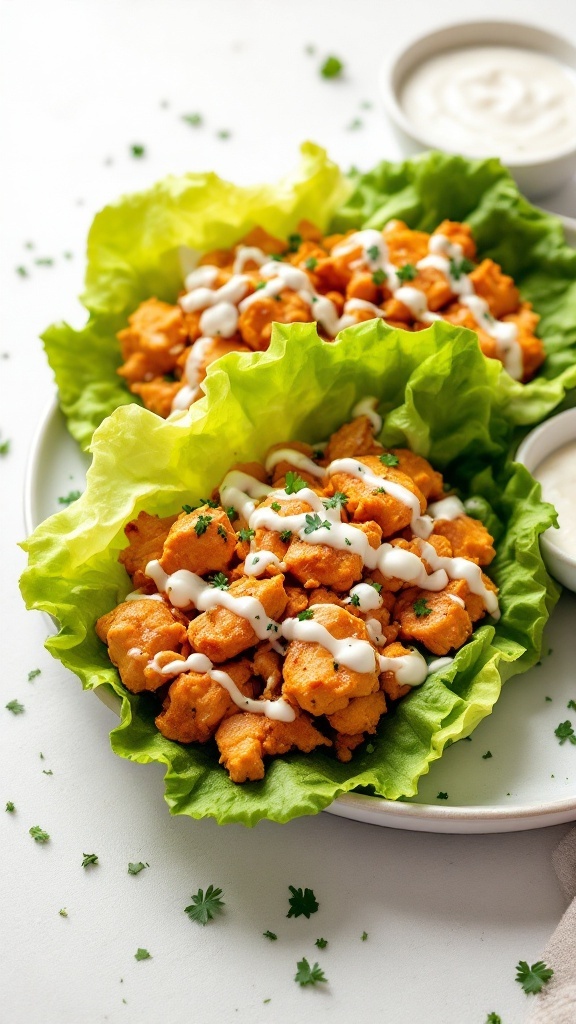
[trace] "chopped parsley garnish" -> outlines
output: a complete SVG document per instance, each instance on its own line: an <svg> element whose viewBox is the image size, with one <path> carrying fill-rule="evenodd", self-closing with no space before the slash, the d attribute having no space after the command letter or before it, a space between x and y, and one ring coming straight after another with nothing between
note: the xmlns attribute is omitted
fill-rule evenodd
<svg viewBox="0 0 576 1024"><path fill-rule="evenodd" d="M302 243L302 236L298 233L293 233L288 236L289 250L291 252L296 252Z"/></svg>
<svg viewBox="0 0 576 1024"><path fill-rule="evenodd" d="M229 519L232 519L237 517L237 510L232 506L228 506L225 511Z"/></svg>
<svg viewBox="0 0 576 1024"><path fill-rule="evenodd" d="M316 52L316 47L312 44L307 44L305 48L305 53L308 55L314 55Z"/></svg>
<svg viewBox="0 0 576 1024"><path fill-rule="evenodd" d="M353 593L350 597L350 604L355 607L359 607L360 605L360 599L359 595Z"/></svg>
<svg viewBox="0 0 576 1024"><path fill-rule="evenodd" d="M315 942L315 945L320 949L324 949L328 945L328 941L325 939L321 937L322 938L318 938Z"/></svg>
<svg viewBox="0 0 576 1024"><path fill-rule="evenodd" d="M526 961L520 961L516 967L517 973L515 980L519 982L526 994L536 994L540 992L545 984L550 980L554 973L552 969L548 968L543 961L539 961L529 966Z"/></svg>
<svg viewBox="0 0 576 1024"><path fill-rule="evenodd" d="M63 257L68 260L71 260L73 257L73 253L70 251L64 251L63 253Z"/></svg>
<svg viewBox="0 0 576 1024"><path fill-rule="evenodd" d="M378 583L374 581L367 581L377 592L379 594L381 593L382 589L382 584Z"/></svg>
<svg viewBox="0 0 576 1024"><path fill-rule="evenodd" d="M372 280L373 284L379 286L383 284L387 278L387 274L383 269L379 268L372 275Z"/></svg>
<svg viewBox="0 0 576 1024"><path fill-rule="evenodd" d="M252 540L255 535L255 531L249 528L247 529L241 529L238 533L239 540L248 542Z"/></svg>
<svg viewBox="0 0 576 1024"><path fill-rule="evenodd" d="M210 578L210 582L211 586L221 590L227 590L229 587L229 583L227 578L225 574L219 571Z"/></svg>
<svg viewBox="0 0 576 1024"><path fill-rule="evenodd" d="M552 702L552 698L550 696L546 696L545 699L546 702ZM568 706L570 706L569 704Z"/></svg>
<svg viewBox="0 0 576 1024"><path fill-rule="evenodd" d="M9 813L14 813L15 811L15 804L11 801L7 801L5 808L5 811Z"/></svg>
<svg viewBox="0 0 576 1024"><path fill-rule="evenodd" d="M269 930L264 931L262 935L272 941L276 941L277 939L277 934Z"/></svg>
<svg viewBox="0 0 576 1024"><path fill-rule="evenodd" d="M352 546L352 542L346 537L345 538L344 537L346 546Z"/></svg>
<svg viewBox="0 0 576 1024"><path fill-rule="evenodd" d="M365 931L364 930L361 936L361 941L366 941L368 937L368 933Z"/></svg>
<svg viewBox="0 0 576 1024"><path fill-rule="evenodd" d="M278 512L281 511L281 505L277 502L272 502L270 507L274 512Z"/></svg>
<svg viewBox="0 0 576 1024"><path fill-rule="evenodd" d="M335 78L340 76L343 70L344 66L340 59L330 54L321 66L320 71L321 76L327 79Z"/></svg>
<svg viewBox="0 0 576 1024"><path fill-rule="evenodd" d="M262 289L266 287L267 282L265 281L260 281L256 283L255 287L255 291L261 290Z"/></svg>
<svg viewBox="0 0 576 1024"><path fill-rule="evenodd" d="M333 663L333 668L336 673L339 669L339 663L335 661Z"/></svg>
<svg viewBox="0 0 576 1024"><path fill-rule="evenodd" d="M326 520L322 521L317 513L313 514L306 514L305 519L306 525L304 529L304 534L308 535L322 528L329 530L331 529L331 524Z"/></svg>
<svg viewBox="0 0 576 1024"><path fill-rule="evenodd" d="M66 908L61 908L58 913L59 913L59 916L66 918L68 917L68 912Z"/></svg>
<svg viewBox="0 0 576 1024"><path fill-rule="evenodd" d="M9 452L11 443L10 438L0 442L0 455L7 455Z"/></svg>
<svg viewBox="0 0 576 1024"><path fill-rule="evenodd" d="M361 118L355 117L347 126L347 130L357 130L363 126L363 122Z"/></svg>
<svg viewBox="0 0 576 1024"><path fill-rule="evenodd" d="M448 793L446 792L439 792L437 795L437 799L446 800L448 799Z"/></svg>
<svg viewBox="0 0 576 1024"><path fill-rule="evenodd" d="M431 614L432 610L428 605L426 598L418 598L413 605L413 609L415 614L418 618L427 616Z"/></svg>
<svg viewBox="0 0 576 1024"><path fill-rule="evenodd" d="M319 904L316 900L313 890L306 888L305 889L289 886L289 891L293 894L289 899L290 909L286 917L293 917L304 916L309 919L311 914L317 912L319 908Z"/></svg>
<svg viewBox="0 0 576 1024"><path fill-rule="evenodd" d="M396 467L399 463L399 457L393 454L389 453L378 456L382 464L389 467Z"/></svg>
<svg viewBox="0 0 576 1024"><path fill-rule="evenodd" d="M5 705L6 709L13 713L15 715L19 715L24 713L25 709L23 705L18 701L14 699L10 701Z"/></svg>
<svg viewBox="0 0 576 1024"><path fill-rule="evenodd" d="M67 506L79 499L81 496L81 492L78 490L72 490L67 495L58 497L58 503L62 505Z"/></svg>
<svg viewBox="0 0 576 1024"><path fill-rule="evenodd" d="M219 502L209 498L199 498L199 507L206 505L211 508L216 510L219 506Z"/></svg>
<svg viewBox="0 0 576 1024"><path fill-rule="evenodd" d="M285 490L287 494L291 494L296 493L307 486L306 482L301 478L297 472L287 471L285 479Z"/></svg>
<svg viewBox="0 0 576 1024"><path fill-rule="evenodd" d="M220 537L226 542L228 540L228 536L226 531L222 524L219 524L217 528L217 532Z"/></svg>
<svg viewBox="0 0 576 1024"><path fill-rule="evenodd" d="M220 129L216 134L217 138L224 140L228 140L231 136L231 131L227 129Z"/></svg>
<svg viewBox="0 0 576 1024"><path fill-rule="evenodd" d="M213 518L212 516L200 514L194 526L194 531L198 537L204 534L207 530L209 525Z"/></svg>
<svg viewBox="0 0 576 1024"><path fill-rule="evenodd" d="M482 755L482 759L491 759L493 756L490 750L488 750Z"/></svg>
<svg viewBox="0 0 576 1024"><path fill-rule="evenodd" d="M198 113L184 114L181 119L186 123L194 127L197 127L203 124L203 117Z"/></svg>
<svg viewBox="0 0 576 1024"><path fill-rule="evenodd" d="M221 888L216 888L212 885L209 885L205 893L200 888L197 893L192 895L192 902L189 906L185 908L185 912L191 920L203 926L213 919L216 914L221 912L225 904L223 900L221 900L222 892Z"/></svg>
<svg viewBox="0 0 576 1024"><path fill-rule="evenodd" d="M297 617L299 621L311 620L314 616L314 610L309 608L302 611L298 613Z"/></svg>
<svg viewBox="0 0 576 1024"><path fill-rule="evenodd" d="M309 985L314 985L320 982L328 982L323 972L316 961L311 968L306 958L304 958L297 963L297 972L294 980L302 986Z"/></svg>
<svg viewBox="0 0 576 1024"><path fill-rule="evenodd" d="M279 626L272 622L270 622L267 627L267 631L271 631L278 632L278 627Z"/></svg>
<svg viewBox="0 0 576 1024"><path fill-rule="evenodd" d="M146 868L149 867L149 863L139 862L135 863L131 862L128 865L128 874L132 875L136 875Z"/></svg>
<svg viewBox="0 0 576 1024"><path fill-rule="evenodd" d="M252 561L253 565L256 565L260 560L260 558L258 557L253 557Z"/></svg>
<svg viewBox="0 0 576 1024"><path fill-rule="evenodd" d="M349 499L347 495L341 492L337 491L330 499L323 500L323 504L326 509L335 508L340 508L347 504Z"/></svg>
<svg viewBox="0 0 576 1024"><path fill-rule="evenodd" d="M319 261L314 257L309 257L305 262L306 269L310 271L314 271Z"/></svg>
<svg viewBox="0 0 576 1024"><path fill-rule="evenodd" d="M195 510L194 507L188 504L184 504L183 506L182 504L182 509L186 514L190 514Z"/></svg>
<svg viewBox="0 0 576 1024"><path fill-rule="evenodd" d="M417 275L417 268L412 264L408 263L403 266L397 269L397 276L401 282L412 281Z"/></svg>
<svg viewBox="0 0 576 1024"><path fill-rule="evenodd" d="M568 703L567 705L568 709L571 709L576 711L576 701L575 701L571 699Z"/></svg>
<svg viewBox="0 0 576 1024"><path fill-rule="evenodd" d="M488 1014L485 1024L502 1024L501 1016L494 1012Z"/></svg>
<svg viewBox="0 0 576 1024"><path fill-rule="evenodd" d="M568 739L572 744L576 745L576 737L571 722L568 720L560 724L555 730L555 734L561 745Z"/></svg>
<svg viewBox="0 0 576 1024"><path fill-rule="evenodd" d="M48 833L39 826L34 826L29 829L29 834L37 843L44 844L49 841L50 837Z"/></svg>
<svg viewBox="0 0 576 1024"><path fill-rule="evenodd" d="M48 775L53 775L53 771L51 770L42 770L42 773Z"/></svg>
<svg viewBox="0 0 576 1024"><path fill-rule="evenodd" d="M16 267L16 273L20 276L24 278L29 276L27 269L23 266L21 265Z"/></svg>
<svg viewBox="0 0 576 1024"><path fill-rule="evenodd" d="M286 543L290 541L292 537L292 531L288 530L283 530L279 535L282 542Z"/></svg>
<svg viewBox="0 0 576 1024"><path fill-rule="evenodd" d="M31 670L28 674L28 681L31 682L41 674L41 670L39 669L33 669L35 670Z"/></svg>
<svg viewBox="0 0 576 1024"><path fill-rule="evenodd" d="M380 249L378 245L371 245L366 251L368 257L370 261L374 262L380 258L381 253Z"/></svg>
<svg viewBox="0 0 576 1024"><path fill-rule="evenodd" d="M361 109L363 109L368 110L373 108L373 104L372 102L368 100L363 100L365 101L361 101L360 105Z"/></svg>
<svg viewBox="0 0 576 1024"><path fill-rule="evenodd" d="M98 862L98 855L94 854L89 854L83 853L83 858L81 866L84 868L86 868L91 865L96 865Z"/></svg>
<svg viewBox="0 0 576 1024"><path fill-rule="evenodd" d="M35 265L40 266L54 266L54 259L50 257L40 257L34 260Z"/></svg>
<svg viewBox="0 0 576 1024"><path fill-rule="evenodd" d="M145 146L141 144L132 144L130 148L131 155L135 158L141 158L145 156Z"/></svg>
<svg viewBox="0 0 576 1024"><path fill-rule="evenodd" d="M140 961L152 958L148 950L143 948L138 948L134 956L137 961Z"/></svg>
<svg viewBox="0 0 576 1024"><path fill-rule="evenodd" d="M464 258L459 261L455 259L450 259L449 263L450 273L455 280L459 280L462 275L470 273L474 268L474 263L466 258Z"/></svg>
<svg viewBox="0 0 576 1024"><path fill-rule="evenodd" d="M283 262L283 255L281 254L272 254L270 258L271 258L271 260L279 262Z"/></svg>

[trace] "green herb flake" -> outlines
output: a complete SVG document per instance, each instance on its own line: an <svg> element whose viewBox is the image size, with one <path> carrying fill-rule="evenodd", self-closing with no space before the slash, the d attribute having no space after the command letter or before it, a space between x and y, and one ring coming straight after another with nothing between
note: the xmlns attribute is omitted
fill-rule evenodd
<svg viewBox="0 0 576 1024"><path fill-rule="evenodd" d="M312 272L316 269L318 262L317 258L313 257L309 257L305 262L304 266L308 270Z"/></svg>
<svg viewBox="0 0 576 1024"><path fill-rule="evenodd" d="M556 736L559 740L560 745L563 745L567 738L572 744L576 745L576 737L571 722L568 720L560 724L554 731Z"/></svg>
<svg viewBox="0 0 576 1024"><path fill-rule="evenodd" d="M306 513L305 518L306 525L304 529L304 534L309 535L316 531L325 528L323 529L331 530L331 524L326 520L322 521L317 513L311 514Z"/></svg>
<svg viewBox="0 0 576 1024"><path fill-rule="evenodd" d="M333 79L341 76L344 66L341 60L335 56L329 55L319 69L321 76L327 79Z"/></svg>
<svg viewBox="0 0 576 1024"><path fill-rule="evenodd" d="M14 813L16 809L15 804L11 801L7 801L6 805L5 806L5 811L9 813Z"/></svg>
<svg viewBox="0 0 576 1024"><path fill-rule="evenodd" d="M330 499L323 500L323 504L326 509L337 508L341 508L346 505L349 500L348 496L341 492L337 491Z"/></svg>
<svg viewBox="0 0 576 1024"><path fill-rule="evenodd" d="M216 137L221 140L226 140L230 139L231 135L231 131L227 129L221 129L216 133Z"/></svg>
<svg viewBox="0 0 576 1024"><path fill-rule="evenodd" d="M488 750L482 755L482 759L491 759L493 756L490 750Z"/></svg>
<svg viewBox="0 0 576 1024"><path fill-rule="evenodd" d="M16 267L16 272L19 276L23 278L27 278L29 275L28 271L25 266L20 265Z"/></svg>
<svg viewBox="0 0 576 1024"><path fill-rule="evenodd" d="M219 571L210 578L210 584L217 589L224 590L229 589L229 583L227 578L225 574Z"/></svg>
<svg viewBox="0 0 576 1024"><path fill-rule="evenodd" d="M24 713L25 707L17 700L15 699L8 702L5 706L5 708L15 715L19 715Z"/></svg>
<svg viewBox="0 0 576 1024"><path fill-rule="evenodd" d="M397 269L397 275L400 281L404 283L405 282L414 280L417 275L417 268L412 264L408 263L403 266Z"/></svg>
<svg viewBox="0 0 576 1024"><path fill-rule="evenodd" d="M39 669L33 669L35 670L31 670L28 674L28 681L31 682L41 674L41 670Z"/></svg>
<svg viewBox="0 0 576 1024"><path fill-rule="evenodd" d="M293 233L288 236L289 252L297 252L302 243L302 236L298 233Z"/></svg>
<svg viewBox="0 0 576 1024"><path fill-rule="evenodd" d="M220 537L226 542L227 542L228 538L227 532L226 531L222 524L219 524L217 528L217 532Z"/></svg>
<svg viewBox="0 0 576 1024"><path fill-rule="evenodd" d="M133 158L144 158L146 151L144 145L140 144L132 144L130 147L130 152Z"/></svg>
<svg viewBox="0 0 576 1024"><path fill-rule="evenodd" d="M367 581L377 592L379 594L381 593L382 589L382 584L379 583L374 581Z"/></svg>
<svg viewBox="0 0 576 1024"><path fill-rule="evenodd" d="M45 770L45 769L41 771L43 774L51 776L53 775L53 771L51 770Z"/></svg>
<svg viewBox="0 0 576 1024"><path fill-rule="evenodd" d="M238 532L238 536L241 541L249 542L254 538L255 534L255 530L249 529L242 529Z"/></svg>
<svg viewBox="0 0 576 1024"><path fill-rule="evenodd" d="M569 709L574 710L576 711L576 701L570 699L567 705L568 710ZM547 700L551 700L551 698L546 698Z"/></svg>
<svg viewBox="0 0 576 1024"><path fill-rule="evenodd" d="M182 509L186 514L190 514L195 510L194 507L188 504L184 504L183 506L182 504Z"/></svg>
<svg viewBox="0 0 576 1024"><path fill-rule="evenodd" d="M437 799L442 800L447 800L448 798L448 793L446 792L439 792L437 795Z"/></svg>
<svg viewBox="0 0 576 1024"><path fill-rule="evenodd" d="M540 992L544 986L554 974L553 970L547 967L543 961L539 961L529 966L526 961L520 961L516 968L517 973L515 980L520 983L523 989L526 994L536 994Z"/></svg>
<svg viewBox="0 0 576 1024"><path fill-rule="evenodd" d="M30 828L29 831L30 836L39 844L43 844L47 843L50 839L49 834L38 825Z"/></svg>
<svg viewBox="0 0 576 1024"><path fill-rule="evenodd" d="M294 980L302 986L311 985L315 985L320 982L328 982L323 972L316 961L311 968L306 958L304 958L297 963L297 971Z"/></svg>
<svg viewBox="0 0 576 1024"><path fill-rule="evenodd" d="M143 948L138 948L134 956L137 961L141 961L146 960L152 958L152 957L148 950Z"/></svg>
<svg viewBox="0 0 576 1024"><path fill-rule="evenodd" d="M314 613L313 609L308 608L298 613L297 617L299 621L304 621L313 619Z"/></svg>
<svg viewBox="0 0 576 1024"><path fill-rule="evenodd" d="M237 517L237 510L232 506L228 506L225 511L229 519L232 519Z"/></svg>
<svg viewBox="0 0 576 1024"><path fill-rule="evenodd" d="M287 471L285 479L285 490L287 494L293 494L307 487L306 481L303 480L298 473L291 471Z"/></svg>
<svg viewBox="0 0 576 1024"><path fill-rule="evenodd" d="M205 893L200 888L197 893L192 895L192 902L189 906L185 908L185 912L191 920L203 926L213 919L217 913L221 913L225 903L221 900L222 892L221 888L216 888L212 885L209 885Z"/></svg>
<svg viewBox="0 0 576 1024"><path fill-rule="evenodd" d="M552 702L552 698L550 696L546 696L545 699L546 702ZM569 707L571 706L569 705L568 705Z"/></svg>
<svg viewBox="0 0 576 1024"><path fill-rule="evenodd" d="M282 542L286 543L290 541L292 537L292 531L288 530L283 530L279 535Z"/></svg>
<svg viewBox="0 0 576 1024"><path fill-rule="evenodd" d="M324 938L320 937L322 938L318 938L315 942L315 945L320 949L324 949L328 945L328 941Z"/></svg>
<svg viewBox="0 0 576 1024"><path fill-rule="evenodd" d="M346 126L346 130L351 131L357 130L363 127L364 123L360 117L356 117Z"/></svg>
<svg viewBox="0 0 576 1024"><path fill-rule="evenodd" d="M68 912L66 908L61 908L58 913L60 917L67 918L68 916Z"/></svg>
<svg viewBox="0 0 576 1024"><path fill-rule="evenodd" d="M346 546L352 546L352 542L346 537L345 538L344 537Z"/></svg>
<svg viewBox="0 0 576 1024"><path fill-rule="evenodd" d="M58 503L64 506L68 506L72 503L78 500L81 496L81 491L77 490L71 490L67 495L58 497Z"/></svg>
<svg viewBox="0 0 576 1024"><path fill-rule="evenodd" d="M255 291L261 290L262 289L266 287L267 282L265 281L260 281L256 283L255 287Z"/></svg>
<svg viewBox="0 0 576 1024"><path fill-rule="evenodd" d="M137 875L143 870L150 866L148 863L140 862L132 863L134 862L129 862L128 867L128 875Z"/></svg>
<svg viewBox="0 0 576 1024"><path fill-rule="evenodd" d="M308 888L302 889L289 886L289 891L293 894L289 899L290 909L286 917L295 917L304 916L309 919L311 914L318 911L319 905L312 890Z"/></svg>
<svg viewBox="0 0 576 1024"><path fill-rule="evenodd" d="M432 610L428 605L426 598L418 598L413 605L413 609L415 614L417 618L425 617L431 614Z"/></svg>
<svg viewBox="0 0 576 1024"><path fill-rule="evenodd" d="M373 104L372 102L368 100L363 100L365 101L361 101L360 106L361 109L368 110L373 109Z"/></svg>
<svg viewBox="0 0 576 1024"><path fill-rule="evenodd" d="M368 937L368 933L365 931L364 930L361 936L361 941L366 941Z"/></svg>
<svg viewBox="0 0 576 1024"><path fill-rule="evenodd" d="M452 259L449 262L450 274L455 280L459 280L463 274L467 274L474 270L474 263L466 258L460 260Z"/></svg>
<svg viewBox="0 0 576 1024"><path fill-rule="evenodd" d="M54 259L50 257L40 257L34 260L35 265L40 266L54 266Z"/></svg>
<svg viewBox="0 0 576 1024"><path fill-rule="evenodd" d="M350 597L350 604L355 607L360 607L360 599L359 595L355 594L351 594Z"/></svg>
<svg viewBox="0 0 576 1024"><path fill-rule="evenodd" d="M267 938L271 941L276 941L278 937L277 934L269 930L265 930L267 931L263 932L263 936Z"/></svg>
<svg viewBox="0 0 576 1024"><path fill-rule="evenodd" d="M385 282L387 278L387 273L383 269L379 268L372 275L372 283L377 286L381 286Z"/></svg>
<svg viewBox="0 0 576 1024"><path fill-rule="evenodd" d="M194 530L197 536L199 537L204 534L207 530L210 523L213 519L213 517L209 515L205 515L201 514L194 525Z"/></svg>
<svg viewBox="0 0 576 1024"><path fill-rule="evenodd" d="M83 868L87 868L89 866L98 864L98 855L94 854L95 853L89 854L83 853L83 859L81 865Z"/></svg>
<svg viewBox="0 0 576 1024"><path fill-rule="evenodd" d="M386 466L391 468L396 467L399 463L399 457L393 454L389 453L384 454L379 456L381 463Z"/></svg>
<svg viewBox="0 0 576 1024"><path fill-rule="evenodd" d="M182 115L182 121L193 127L198 127L202 125L203 121L202 116L198 113L192 113L188 114Z"/></svg>
<svg viewBox="0 0 576 1024"><path fill-rule="evenodd" d="M378 245L371 245L366 251L368 257L371 262L375 262L379 259L381 255L381 251Z"/></svg>
<svg viewBox="0 0 576 1024"><path fill-rule="evenodd" d="M0 457L8 454L10 450L11 443L10 439L7 439L0 443Z"/></svg>
<svg viewBox="0 0 576 1024"><path fill-rule="evenodd" d="M270 507L273 511L277 513L281 511L281 505L277 502L272 502Z"/></svg>
<svg viewBox="0 0 576 1024"><path fill-rule="evenodd" d="M307 44L305 47L304 52L308 55L313 56L316 52L316 47L312 44Z"/></svg>

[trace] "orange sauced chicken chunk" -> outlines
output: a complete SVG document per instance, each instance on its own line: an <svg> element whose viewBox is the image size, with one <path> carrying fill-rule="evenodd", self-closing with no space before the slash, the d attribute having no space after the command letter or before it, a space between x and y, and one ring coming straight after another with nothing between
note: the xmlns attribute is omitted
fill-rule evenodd
<svg viewBox="0 0 576 1024"><path fill-rule="evenodd" d="M469 517L453 494L444 505L444 477L422 456L406 448L385 449L375 438L379 419L359 412L375 403L361 403L357 415L316 448L296 440L273 445L263 462L238 463L203 503L162 519L143 511L125 529L128 545L119 555L136 591L96 622L96 630L130 692L150 691L158 731L181 745L216 743L221 763L236 784L263 779L266 759L327 748L327 756L347 763L412 687L423 684L435 656L455 655L490 609L495 614L497 587L484 571L496 556L493 539L482 521Z"/></svg>
<svg viewBox="0 0 576 1024"><path fill-rule="evenodd" d="M501 360L513 376L525 381L531 379L545 360L544 345L536 334L539 318L523 300L512 278L491 258L479 259L469 224L444 220L431 234L411 228L400 220L390 220L380 232L372 229L327 237L309 221L301 221L287 239L276 238L257 226L230 248L203 253L198 268L185 278L181 295L173 304L150 297L132 312L118 336L123 362L117 371L146 407L163 417L185 408L202 396L201 384L211 363L230 352L259 352L269 348L274 323L316 323L321 337L331 341L342 328L379 317L391 326L413 331L427 327L429 313L476 332L483 354ZM372 454L379 449L358 445L355 455ZM477 296L471 307L467 295Z"/></svg>

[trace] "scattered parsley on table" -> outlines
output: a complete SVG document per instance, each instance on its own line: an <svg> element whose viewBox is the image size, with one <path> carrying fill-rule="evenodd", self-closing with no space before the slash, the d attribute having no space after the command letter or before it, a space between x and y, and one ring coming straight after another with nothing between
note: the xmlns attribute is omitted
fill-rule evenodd
<svg viewBox="0 0 576 1024"><path fill-rule="evenodd" d="M516 967L517 973L515 980L520 983L523 989L526 994L536 994L540 992L544 986L550 979L554 973L553 969L549 968L543 961L539 961L529 966L526 961L520 961Z"/></svg>
<svg viewBox="0 0 576 1024"><path fill-rule="evenodd" d="M428 605L426 598L418 598L413 605L413 610L417 618L425 617L431 614L432 610Z"/></svg>
<svg viewBox="0 0 576 1024"><path fill-rule="evenodd" d="M361 941L366 941L368 937L368 933L365 931L364 930L361 936Z"/></svg>
<svg viewBox="0 0 576 1024"><path fill-rule="evenodd" d="M149 867L149 863L139 862L135 863L131 862L128 865L128 874L132 875L136 875L146 868Z"/></svg>
<svg viewBox="0 0 576 1024"><path fill-rule="evenodd" d="M11 801L7 801L5 808L5 811L9 813L14 813L16 809L15 804Z"/></svg>
<svg viewBox="0 0 576 1024"><path fill-rule="evenodd" d="M71 490L67 495L58 497L58 503L65 506L68 506L80 498L81 494L80 490Z"/></svg>
<svg viewBox="0 0 576 1024"><path fill-rule="evenodd" d="M210 580L210 584L217 589L225 590L229 589L229 583L227 578L225 574L220 571L212 576Z"/></svg>
<svg viewBox="0 0 576 1024"><path fill-rule="evenodd" d="M286 917L295 917L304 916L309 919L311 914L318 911L319 905L312 890L308 888L302 889L289 886L289 891L293 894L289 899L290 909Z"/></svg>
<svg viewBox="0 0 576 1024"><path fill-rule="evenodd" d="M68 912L66 908L61 908L59 911L59 916L66 918L68 917Z"/></svg>
<svg viewBox="0 0 576 1024"><path fill-rule="evenodd" d="M181 119L186 123L194 127L197 127L203 124L203 117L198 113L184 114Z"/></svg>
<svg viewBox="0 0 576 1024"><path fill-rule="evenodd" d="M501 1018L496 1012L492 1012L488 1014L485 1024L502 1024Z"/></svg>
<svg viewBox="0 0 576 1024"><path fill-rule="evenodd" d="M446 800L448 799L448 793L446 792L439 792L437 795L437 799Z"/></svg>
<svg viewBox="0 0 576 1024"><path fill-rule="evenodd" d="M314 616L314 610L310 608L311 609L306 609L298 613L297 617L299 621L311 620Z"/></svg>
<svg viewBox="0 0 576 1024"><path fill-rule="evenodd" d="M325 939L321 937L322 938L318 938L315 942L315 945L320 949L324 949L328 945L328 941Z"/></svg>
<svg viewBox="0 0 576 1024"><path fill-rule="evenodd" d="M482 759L489 759L493 757L493 756L490 750L488 750L482 755Z"/></svg>
<svg viewBox="0 0 576 1024"><path fill-rule="evenodd" d="M143 948L138 948L134 956L137 961L140 961L152 958L148 950Z"/></svg>
<svg viewBox="0 0 576 1024"><path fill-rule="evenodd" d="M34 260L36 266L54 266L54 259L50 257L40 257Z"/></svg>
<svg viewBox="0 0 576 1024"><path fill-rule="evenodd" d="M277 934L269 930L264 931L262 935L272 941L276 941L278 937L277 938Z"/></svg>
<svg viewBox="0 0 576 1024"><path fill-rule="evenodd" d="M84 868L86 868L91 865L96 865L98 862L98 855L94 854L95 853L89 854L83 853L83 858L81 866Z"/></svg>
<svg viewBox="0 0 576 1024"><path fill-rule="evenodd" d="M41 670L39 669L33 669L35 670L31 670L28 674L28 681L31 682L41 674Z"/></svg>
<svg viewBox="0 0 576 1024"><path fill-rule="evenodd" d="M207 530L209 525L213 518L212 516L208 515L200 514L194 526L194 531L198 537L204 534Z"/></svg>
<svg viewBox="0 0 576 1024"><path fill-rule="evenodd" d="M25 266L20 265L16 267L16 272L20 277L25 278L29 276L28 272Z"/></svg>
<svg viewBox="0 0 576 1024"><path fill-rule="evenodd" d="M323 504L326 509L335 508L340 508L347 504L349 500L348 496L342 492L337 491L332 497L326 500L323 500Z"/></svg>
<svg viewBox="0 0 576 1024"><path fill-rule="evenodd" d="M305 957L301 961L297 962L297 971L294 980L302 986L309 985L314 985L320 982L327 982L327 979L316 961L312 968Z"/></svg>
<svg viewBox="0 0 576 1024"><path fill-rule="evenodd" d="M141 144L132 144L130 147L130 152L133 158L140 158L144 157L146 153L145 146Z"/></svg>
<svg viewBox="0 0 576 1024"><path fill-rule="evenodd" d="M567 706L568 709L575 710L576 712L576 701L575 701L571 699L568 703Z"/></svg>
<svg viewBox="0 0 576 1024"><path fill-rule="evenodd" d="M285 490L287 494L291 494L296 493L302 489L307 487L306 481L302 479L298 473L291 471L287 471L285 479Z"/></svg>
<svg viewBox="0 0 576 1024"><path fill-rule="evenodd" d="M401 267L397 271L397 275L400 281L404 282L408 281L412 281L417 275L417 268L412 264L408 263Z"/></svg>
<svg viewBox="0 0 576 1024"><path fill-rule="evenodd" d="M350 131L357 130L363 127L363 122L361 118L355 117L345 128Z"/></svg>
<svg viewBox="0 0 576 1024"><path fill-rule="evenodd" d="M340 59L335 56L329 55L319 69L321 76L327 79L335 78L340 76L344 68L344 65Z"/></svg>
<svg viewBox="0 0 576 1024"><path fill-rule="evenodd" d="M396 467L399 463L399 457L390 453L386 453L378 457L383 465L390 467Z"/></svg>
<svg viewBox="0 0 576 1024"><path fill-rule="evenodd" d="M18 701L15 699L8 702L4 707L15 715L19 715L24 713L25 707Z"/></svg>
<svg viewBox="0 0 576 1024"><path fill-rule="evenodd" d="M231 131L227 129L222 129L217 132L216 135L220 140L228 140L231 136Z"/></svg>
<svg viewBox="0 0 576 1024"><path fill-rule="evenodd" d="M29 829L29 834L37 843L44 844L49 841L50 837L48 833L39 826L34 826Z"/></svg>
<svg viewBox="0 0 576 1024"><path fill-rule="evenodd" d="M11 443L10 438L0 442L0 455L3 456L8 454L10 450Z"/></svg>
<svg viewBox="0 0 576 1024"><path fill-rule="evenodd" d="M189 916L190 920L194 921L204 926L213 919L216 913L220 913L225 904L220 898L222 894L221 888L216 888L211 884L206 890L205 895L202 889L192 896L192 904L185 908L185 913Z"/></svg>
<svg viewBox="0 0 576 1024"><path fill-rule="evenodd" d="M576 745L576 736L570 720L566 720L565 722L559 724L559 726L554 731L556 736L559 740L561 746L568 739L572 744Z"/></svg>

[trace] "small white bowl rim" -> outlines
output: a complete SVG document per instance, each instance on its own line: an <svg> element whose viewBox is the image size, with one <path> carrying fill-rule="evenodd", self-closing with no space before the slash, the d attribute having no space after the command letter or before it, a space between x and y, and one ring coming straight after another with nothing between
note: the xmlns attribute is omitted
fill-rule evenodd
<svg viewBox="0 0 576 1024"><path fill-rule="evenodd" d="M532 462L530 458L531 448L543 437L557 430L558 422L567 423L574 422L574 440L576 440L576 408L572 408L556 415L545 421L527 434L517 449L515 461L524 465L532 474L542 460L570 442L566 440L551 445L546 455L542 456L538 462ZM541 544L549 548L554 555L569 566L576 569L576 557L566 552L547 536L541 535Z"/></svg>
<svg viewBox="0 0 576 1024"><path fill-rule="evenodd" d="M379 80L383 101L389 116L408 135L416 139L432 150L439 149L438 143L419 130L406 115L400 103L398 91L393 81L397 64L425 41L440 38L451 31L476 29L480 30L492 27L526 30L534 34L534 42L540 44L533 48L546 56L554 56L554 46L559 45L565 52L570 52L573 60L572 70L576 71L576 48L566 39L557 34L532 23L505 19L471 19L471 20L448 22L429 32L421 33L399 48L386 59L380 69ZM553 152L543 157L501 158L506 167L512 171L523 168L545 168L557 161L576 155L576 142L570 146ZM458 47L458 42L439 44L436 55ZM471 159L482 159L483 155L466 152L466 156ZM476 45L484 45L481 36ZM468 47L472 43L459 44ZM492 45L507 45L503 42ZM427 59L433 57L432 52Z"/></svg>

